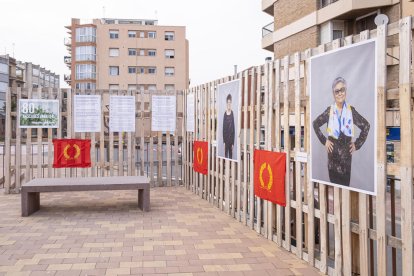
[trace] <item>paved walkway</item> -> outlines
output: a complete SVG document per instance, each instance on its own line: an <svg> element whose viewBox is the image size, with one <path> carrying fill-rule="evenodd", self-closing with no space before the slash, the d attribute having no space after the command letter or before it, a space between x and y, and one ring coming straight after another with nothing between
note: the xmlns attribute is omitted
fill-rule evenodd
<svg viewBox="0 0 414 276"><path fill-rule="evenodd" d="M82 192L47 194L41 194L41 210L27 218L20 217L20 195L4 195L0 189L0 275L114 275L118 274L137 275L159 274L184 275L320 275L317 271L293 255L277 247L276 244L265 239L183 188L153 188L151 192L151 212L145 214L136 207L137 193L132 191L96 192L90 193Z"/></svg>

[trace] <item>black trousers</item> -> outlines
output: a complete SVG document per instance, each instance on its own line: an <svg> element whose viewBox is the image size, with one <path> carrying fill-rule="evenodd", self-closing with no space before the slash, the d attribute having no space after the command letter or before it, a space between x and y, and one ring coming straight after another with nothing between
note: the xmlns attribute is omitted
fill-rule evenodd
<svg viewBox="0 0 414 276"><path fill-rule="evenodd" d="M233 159L232 154L232 145L228 146L227 145L226 143L225 145L225 158Z"/></svg>
<svg viewBox="0 0 414 276"><path fill-rule="evenodd" d="M339 184L345 186L349 186L350 184L350 178L351 176L349 171L349 173L339 174L338 172L331 170L329 170L329 176L330 180L332 183Z"/></svg>

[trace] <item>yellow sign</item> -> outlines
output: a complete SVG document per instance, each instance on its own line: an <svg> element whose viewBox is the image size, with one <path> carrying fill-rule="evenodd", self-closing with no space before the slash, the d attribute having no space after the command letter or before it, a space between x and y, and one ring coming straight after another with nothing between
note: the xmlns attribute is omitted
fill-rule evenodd
<svg viewBox="0 0 414 276"><path fill-rule="evenodd" d="M201 147L200 146L197 150L197 160L200 165L202 164L203 158L203 151Z"/></svg>
<svg viewBox="0 0 414 276"><path fill-rule="evenodd" d="M72 146L69 143L64 149L63 153L66 160L73 160L77 159L80 155L81 152L79 146L76 144L72 145ZM68 150L73 146L75 149L76 151L74 156L70 156L68 152Z"/></svg>
<svg viewBox="0 0 414 276"><path fill-rule="evenodd" d="M273 183L273 175L272 170L269 164L265 162L265 163L262 164L260 168L260 173L259 178L261 187L270 191L272 187ZM266 186L265 185L263 178L263 172L267 167L268 175L269 173L269 178L268 182Z"/></svg>

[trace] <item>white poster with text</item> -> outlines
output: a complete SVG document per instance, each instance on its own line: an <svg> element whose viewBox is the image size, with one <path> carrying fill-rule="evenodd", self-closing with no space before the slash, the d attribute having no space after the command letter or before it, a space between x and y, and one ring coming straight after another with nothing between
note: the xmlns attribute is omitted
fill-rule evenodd
<svg viewBox="0 0 414 276"><path fill-rule="evenodd" d="M195 116L194 103L194 94L188 94L187 97L186 111L187 117L186 126L186 130L189 132L194 132L195 130L195 121L194 114Z"/></svg>
<svg viewBox="0 0 414 276"><path fill-rule="evenodd" d="M110 96L110 116L109 123L111 132L135 132L135 96Z"/></svg>
<svg viewBox="0 0 414 276"><path fill-rule="evenodd" d="M74 132L101 132L101 95L74 95Z"/></svg>
<svg viewBox="0 0 414 276"><path fill-rule="evenodd" d="M164 131L175 132L176 126L176 96L157 96L153 95L152 98L152 116L151 131Z"/></svg>

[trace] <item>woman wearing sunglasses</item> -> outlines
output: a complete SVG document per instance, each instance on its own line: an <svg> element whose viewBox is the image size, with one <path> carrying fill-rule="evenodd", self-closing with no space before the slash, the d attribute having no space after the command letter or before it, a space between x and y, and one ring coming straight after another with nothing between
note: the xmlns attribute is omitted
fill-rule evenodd
<svg viewBox="0 0 414 276"><path fill-rule="evenodd" d="M341 77L337 77L333 82L332 87L332 91L334 99L334 103L330 106L313 121L313 128L320 142L325 145L328 155L328 169L330 181L335 184L350 186L352 154L361 148L365 142L369 133L370 125L368 121L357 112L355 108L346 102L347 85L345 79ZM320 129L324 124L327 124L327 138ZM355 126L361 130L359 135L355 140Z"/></svg>

